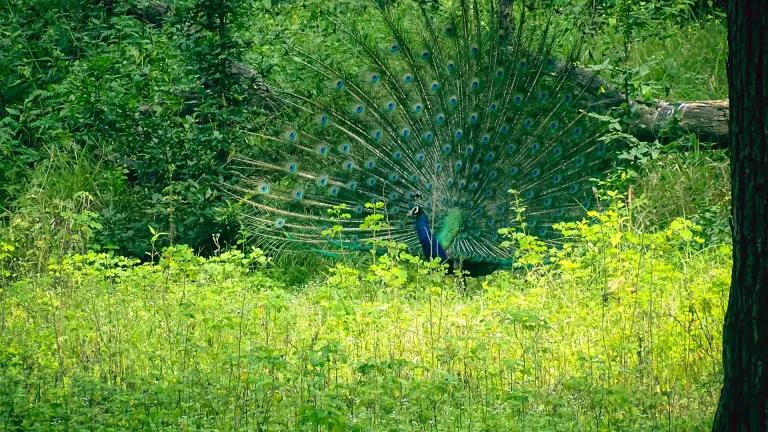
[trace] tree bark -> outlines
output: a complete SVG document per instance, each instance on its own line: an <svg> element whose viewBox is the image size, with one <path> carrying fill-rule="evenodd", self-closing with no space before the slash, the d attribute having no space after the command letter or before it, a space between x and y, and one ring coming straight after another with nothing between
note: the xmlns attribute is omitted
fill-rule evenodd
<svg viewBox="0 0 768 432"><path fill-rule="evenodd" d="M731 140L730 147L732 179L733 257L732 282L723 335L723 358L724 382L713 427L714 432L729 431L768 432L768 9L763 1L749 0L734 0L728 3L728 75L730 98L730 120Z"/></svg>

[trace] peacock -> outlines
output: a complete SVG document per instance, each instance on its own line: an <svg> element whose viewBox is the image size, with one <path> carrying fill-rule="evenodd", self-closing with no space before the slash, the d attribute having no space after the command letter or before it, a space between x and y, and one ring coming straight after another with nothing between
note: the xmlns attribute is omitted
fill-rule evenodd
<svg viewBox="0 0 768 432"><path fill-rule="evenodd" d="M306 82L319 84L310 91L278 90L284 120L275 120L257 137L265 144L256 156L238 158L242 180L231 189L247 207L244 217L263 246L272 250L317 251L357 250L371 246L373 240L390 240L408 245L428 259L437 258L451 267L460 267L474 276L485 275L510 263L511 251L500 247L499 229L513 224L522 208L527 229L543 239L555 239L553 224L582 216L594 205L593 180L609 170L615 159L615 150L605 137L605 118L592 112L587 94L589 84L574 78L574 63L579 55L579 41L565 44L561 30L539 15L531 17L525 4L512 5L510 0L457 0L450 10L437 10L420 2L399 1L395 6L371 2L375 16L362 28L339 25L344 34L346 61L337 61L291 46L295 59L306 72ZM372 214L378 214L377 223L370 223Z"/></svg>

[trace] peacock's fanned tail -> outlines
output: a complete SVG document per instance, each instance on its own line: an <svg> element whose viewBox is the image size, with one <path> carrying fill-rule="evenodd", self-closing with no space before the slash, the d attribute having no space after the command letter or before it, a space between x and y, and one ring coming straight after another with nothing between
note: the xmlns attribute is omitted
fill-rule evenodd
<svg viewBox="0 0 768 432"><path fill-rule="evenodd" d="M539 236L549 237L554 223L580 216L593 204L591 179L606 171L613 158L608 144L601 140L605 125L587 111L583 96L586 85L570 78L579 47L555 50L562 40L546 21L527 22L524 8L515 11L513 23L502 25L495 0L482 4L461 0L452 14L433 14L415 3L409 19L377 6L380 21L371 32L345 27L350 52L360 61L357 72L341 70L320 56L295 49L297 58L306 71L327 84L312 95L283 90L279 94L295 120L262 137L272 143L263 155L240 159L247 175L232 190L250 207L247 217L255 234L268 247L299 250L357 248L373 237L392 239L418 247L418 239L406 214L415 203L424 207L449 256L479 260L501 260L510 253L499 248L498 228L512 225L516 210L510 190L517 191L529 227ZM388 227L362 227L365 217L375 210L383 214ZM384 202L380 210L368 209L366 203Z"/></svg>

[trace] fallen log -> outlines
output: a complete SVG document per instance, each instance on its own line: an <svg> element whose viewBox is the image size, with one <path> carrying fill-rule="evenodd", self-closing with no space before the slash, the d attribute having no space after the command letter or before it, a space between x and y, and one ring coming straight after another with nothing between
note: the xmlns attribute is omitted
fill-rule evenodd
<svg viewBox="0 0 768 432"><path fill-rule="evenodd" d="M728 116L729 110L729 100L708 100L706 101L674 102L660 101L651 106L638 102L634 102L630 104L632 114L628 126L629 133L643 141L654 141L658 139L662 141L669 141L688 134L697 135L700 141L714 143L716 148L727 149L729 141Z"/></svg>

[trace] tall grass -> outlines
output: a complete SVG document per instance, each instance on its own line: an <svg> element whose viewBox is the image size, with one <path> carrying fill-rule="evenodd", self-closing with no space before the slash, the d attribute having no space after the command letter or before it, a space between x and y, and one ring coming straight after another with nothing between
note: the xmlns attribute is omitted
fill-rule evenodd
<svg viewBox="0 0 768 432"><path fill-rule="evenodd" d="M531 250L542 255L540 263L465 284L402 252L377 258L362 268L339 264L297 293L265 273L266 258L256 251L248 255L233 251L210 259L199 258L184 246L166 250L157 264L142 264L94 253L67 257L43 277L25 278L0 289L0 417L2 430L340 430L523 431L708 430L720 382L720 332L729 281L729 246L702 246L699 227L681 218L652 234L640 232L626 206L615 206L587 221L562 227L568 239L565 247L549 251Z"/></svg>
<svg viewBox="0 0 768 432"><path fill-rule="evenodd" d="M695 148L685 153L669 153L646 163L638 169L632 183L633 191L639 202L635 210L637 222L647 229L667 224L674 219L680 217L691 219L704 228L704 236L710 241L721 243L730 242L730 170L727 156L724 152L704 151Z"/></svg>

